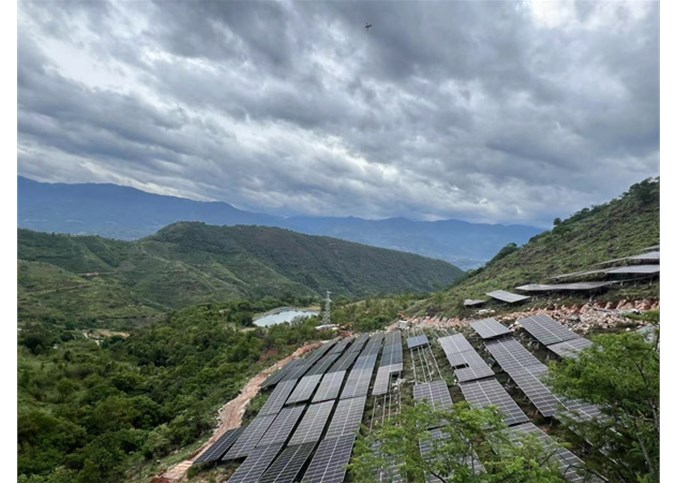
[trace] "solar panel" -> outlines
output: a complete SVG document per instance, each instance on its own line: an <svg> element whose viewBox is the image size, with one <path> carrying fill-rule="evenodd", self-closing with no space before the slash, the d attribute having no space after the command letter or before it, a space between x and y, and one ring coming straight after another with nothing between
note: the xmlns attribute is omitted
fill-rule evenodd
<svg viewBox="0 0 676 483"><path fill-rule="evenodd" d="M292 392L296 384L297 380L292 380L290 381L284 381L278 384L270 395L268 399L257 415L277 414L281 410L289 396Z"/></svg>
<svg viewBox="0 0 676 483"><path fill-rule="evenodd" d="M348 337L341 340L335 345L331 348L330 353L335 353L342 354L347 348L353 340L353 337Z"/></svg>
<svg viewBox="0 0 676 483"><path fill-rule="evenodd" d="M302 378L293 392L284 404L287 405L310 400L322 377L321 373L313 375L307 375Z"/></svg>
<svg viewBox="0 0 676 483"><path fill-rule="evenodd" d="M238 427L227 431L222 435L205 451L194 461L194 464L204 464L219 460L237 439L245 428L243 427Z"/></svg>
<svg viewBox="0 0 676 483"><path fill-rule="evenodd" d="M287 447L272 464L258 481L261 483L293 483L310 456L317 442L309 443Z"/></svg>
<svg viewBox="0 0 676 483"><path fill-rule="evenodd" d="M454 334L454 335L442 337L438 339L438 343L439 342L447 357L451 354L473 350L473 348L464 336L463 334Z"/></svg>
<svg viewBox="0 0 676 483"><path fill-rule="evenodd" d="M616 282L608 281L597 281L595 282L578 282L558 284L529 284L517 287L518 290L529 292L567 291L588 291L606 287L614 284Z"/></svg>
<svg viewBox="0 0 676 483"><path fill-rule="evenodd" d="M586 469L583 461L572 452L558 444L555 440L533 424L529 422L509 428L509 432L514 435L521 434L534 434L542 443L547 453L551 453L557 462L561 473L567 481L574 482L598 482L602 481Z"/></svg>
<svg viewBox="0 0 676 483"><path fill-rule="evenodd" d="M359 397L340 400L337 406L324 439L331 439L351 434L356 434L360 427L366 401L366 395Z"/></svg>
<svg viewBox="0 0 676 483"><path fill-rule="evenodd" d="M514 338L510 337L499 340L487 342L485 344L486 349L490 352L492 356L504 371L508 373L513 369L517 369L525 367L541 368L542 370L546 370L546 366L542 363L530 352Z"/></svg>
<svg viewBox="0 0 676 483"><path fill-rule="evenodd" d="M561 420L561 416L566 416L576 421L588 421L597 418L602 418L603 416L600 409L596 406L590 403L578 400L568 400L564 399L565 409L556 414L557 419Z"/></svg>
<svg viewBox="0 0 676 483"><path fill-rule="evenodd" d="M306 375L317 375L315 374L323 375L334 363L342 354L336 353L329 353L324 356L319 362L308 371Z"/></svg>
<svg viewBox="0 0 676 483"><path fill-rule="evenodd" d="M302 479L302 482L315 483L341 483L345 480L346 466L349 461L356 436L352 434L336 438L322 441L319 446L309 466Z"/></svg>
<svg viewBox="0 0 676 483"><path fill-rule="evenodd" d="M517 322L533 337L546 346L576 338L579 336L549 316L544 314L539 314L534 316L518 319Z"/></svg>
<svg viewBox="0 0 676 483"><path fill-rule="evenodd" d="M606 273L611 274L637 274L652 275L656 274L660 272L660 265L647 264L645 265L637 265L617 267L606 270Z"/></svg>
<svg viewBox="0 0 676 483"><path fill-rule="evenodd" d="M563 358L577 358L581 350L593 345L591 341L585 338L580 337L547 346L547 348Z"/></svg>
<svg viewBox="0 0 676 483"><path fill-rule="evenodd" d="M372 396L382 395L388 393L389 391L390 378L392 373L389 366L384 367L380 367L378 370L372 391Z"/></svg>
<svg viewBox="0 0 676 483"><path fill-rule="evenodd" d="M377 355L371 354L369 355L363 354L359 356L359 357L355 363L353 369L363 369L374 368L376 363Z"/></svg>
<svg viewBox="0 0 676 483"><path fill-rule="evenodd" d="M353 369L350 373L344 386L339 399L347 399L366 395L368 392L368 382L370 382L370 377L372 373L372 370L362 369Z"/></svg>
<svg viewBox="0 0 676 483"><path fill-rule="evenodd" d="M548 417L553 416L559 412L565 401L555 395L551 391L540 379L541 375L547 372L547 368L532 367L526 368L512 369L509 375L543 416Z"/></svg>
<svg viewBox="0 0 676 483"><path fill-rule="evenodd" d="M278 443L285 443L306 408L306 404L298 406L285 408L279 413L274 421L259 441L256 446L261 446Z"/></svg>
<svg viewBox="0 0 676 483"><path fill-rule="evenodd" d="M246 428L222 459L225 460L237 459L249 455L276 418L275 414L264 416L257 416Z"/></svg>
<svg viewBox="0 0 676 483"><path fill-rule="evenodd" d="M501 324L496 319L491 318L479 320L470 322L470 326L477 332L482 339L490 339L512 333L509 329Z"/></svg>
<svg viewBox="0 0 676 483"><path fill-rule="evenodd" d="M331 372L324 375L320 384L312 400L313 403L329 400L332 400L337 398L340 392L341 387L347 371L343 370L335 372Z"/></svg>
<svg viewBox="0 0 676 483"><path fill-rule="evenodd" d="M505 424L510 425L528 421L527 416L496 379L484 379L473 381L460 383L461 389L465 398L469 403L482 408L491 405L496 405L503 415Z"/></svg>
<svg viewBox="0 0 676 483"><path fill-rule="evenodd" d="M444 381L434 381L421 384L416 384L413 389L414 398L416 402L424 401L425 399L434 411L450 408L453 404L450 393L446 384Z"/></svg>
<svg viewBox="0 0 676 483"><path fill-rule="evenodd" d="M410 349L421 347L429 344L429 341L426 335L422 334L424 335L412 336L407 338L407 347Z"/></svg>
<svg viewBox="0 0 676 483"><path fill-rule="evenodd" d="M320 438L334 405L334 401L326 401L326 402L310 405L303 418L294 432L289 442L289 446L313 442L317 442Z"/></svg>
<svg viewBox="0 0 676 483"><path fill-rule="evenodd" d="M336 362L327 372L328 373L349 369L353 365L355 361L359 356L359 351L346 351L342 355Z"/></svg>
<svg viewBox="0 0 676 483"><path fill-rule="evenodd" d="M488 366L477 352L473 350L454 354L449 359L449 361L454 368L455 375L458 381L462 382L489 377L496 376L492 369Z"/></svg>
<svg viewBox="0 0 676 483"><path fill-rule="evenodd" d="M349 348L348 351L355 352L361 352L364 346L367 342L369 338L369 334L362 334L357 338Z"/></svg>
<svg viewBox="0 0 676 483"><path fill-rule="evenodd" d="M531 297L515 294L507 291L501 290L496 291L489 292L485 294L497 300L508 303L514 303L518 302L523 301Z"/></svg>
<svg viewBox="0 0 676 483"><path fill-rule="evenodd" d="M284 378L289 372L291 370L303 363L300 359L295 359L287 364L279 370L267 378L261 386L263 389L276 384Z"/></svg>
<svg viewBox="0 0 676 483"><path fill-rule="evenodd" d="M228 480L228 483L249 483L258 480L263 474L284 445L279 443L255 448L242 464L238 468Z"/></svg>

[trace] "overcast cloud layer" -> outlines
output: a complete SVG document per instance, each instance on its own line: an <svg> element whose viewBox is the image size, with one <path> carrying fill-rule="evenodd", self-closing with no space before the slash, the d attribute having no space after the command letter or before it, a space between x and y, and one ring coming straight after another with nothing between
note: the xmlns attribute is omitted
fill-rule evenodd
<svg viewBox="0 0 676 483"><path fill-rule="evenodd" d="M18 76L18 173L41 181L110 182L193 199L227 201L241 208L285 215L297 214L426 219L453 218L486 222L550 224L552 219L619 195L633 183L659 174L659 4L655 2L444 2L440 3L196 2L159 2L48 1L19 3Z"/></svg>

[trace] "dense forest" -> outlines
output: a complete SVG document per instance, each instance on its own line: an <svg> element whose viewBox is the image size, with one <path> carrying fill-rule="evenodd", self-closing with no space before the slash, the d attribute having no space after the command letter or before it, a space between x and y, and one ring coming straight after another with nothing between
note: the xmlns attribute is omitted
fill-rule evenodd
<svg viewBox="0 0 676 483"><path fill-rule="evenodd" d="M330 238L301 235L283 229L245 226L218 227L197 223L179 223L165 228L153 236L132 243L95 237L59 235L20 230L18 235L19 320L52 318L56 320L99 321L103 327L151 318L155 315L199 303L228 301L269 297L286 300L302 298L318 300L328 289L337 297L357 298L414 292L422 293L445 288L463 273L446 262L390 250L375 248Z"/></svg>
<svg viewBox="0 0 676 483"><path fill-rule="evenodd" d="M253 311L261 311L280 305L280 301L269 300L263 304L254 302L199 305L173 313L165 321L133 330L129 333L114 333L100 341L84 337L81 331L47 322L30 322L19 331L18 366L18 465L20 481L83 482L128 480L145 471L151 462L196 441L213 427L216 409L235 396L248 378L304 343L318 337L312 323L274 326L266 330L245 326Z"/></svg>

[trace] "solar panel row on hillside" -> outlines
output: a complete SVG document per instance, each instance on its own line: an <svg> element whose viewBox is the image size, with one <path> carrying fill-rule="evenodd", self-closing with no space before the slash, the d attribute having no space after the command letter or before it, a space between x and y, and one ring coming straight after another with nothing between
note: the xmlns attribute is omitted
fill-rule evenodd
<svg viewBox="0 0 676 483"><path fill-rule="evenodd" d="M439 341L450 365L454 368L456 377L461 382L490 377L495 375L491 368L487 365L478 353L472 347L462 334L454 334L456 335L439 338Z"/></svg>
<svg viewBox="0 0 676 483"><path fill-rule="evenodd" d="M459 352L463 352L467 351L474 350L470 343L466 339L463 334L456 334L452 335L439 338L438 340L448 359L450 354L454 354Z"/></svg>
<svg viewBox="0 0 676 483"><path fill-rule="evenodd" d="M360 426L366 401L366 396L356 397L357 398L343 399L339 401L324 439L330 439L352 434L356 434Z"/></svg>
<svg viewBox="0 0 676 483"><path fill-rule="evenodd" d="M347 370L351 368L355 361L359 356L359 351L345 351L341 356L327 372L328 373L334 372L336 371Z"/></svg>
<svg viewBox="0 0 676 483"><path fill-rule="evenodd" d="M284 408L279 414L262 437L260 439L256 446L262 446L277 443L285 443L305 410L306 406L304 404L299 406Z"/></svg>
<svg viewBox="0 0 676 483"><path fill-rule="evenodd" d="M310 400L322 377L321 373L313 375L306 375L301 379L291 395L290 395L285 404L288 405L300 402L308 401Z"/></svg>
<svg viewBox="0 0 676 483"><path fill-rule="evenodd" d="M367 342L369 338L369 334L363 334L358 337L348 349L348 351L355 352L361 352L364 346Z"/></svg>
<svg viewBox="0 0 676 483"><path fill-rule="evenodd" d="M341 371L331 372L325 374L312 400L313 403L335 399L338 397L344 379L347 372L348 371L342 370Z"/></svg>
<svg viewBox="0 0 676 483"><path fill-rule="evenodd" d="M243 427L239 427L227 431L220 437L205 451L195 460L194 465L205 464L220 460L221 458L235 442L245 428Z"/></svg>
<svg viewBox="0 0 676 483"><path fill-rule="evenodd" d="M350 458L356 437L354 433L340 437L331 439L326 439L321 442L309 466L302 479L302 482L313 483L341 483L345 480L346 468Z"/></svg>
<svg viewBox="0 0 676 483"><path fill-rule="evenodd" d="M353 398L367 395L369 386L374 370L374 365L368 366L370 367L360 369L354 368L351 370L344 388L343 388L340 399Z"/></svg>
<svg viewBox="0 0 676 483"><path fill-rule="evenodd" d="M579 336L549 316L544 314L536 315L520 319L517 321L527 332L544 345L549 345L576 338Z"/></svg>
<svg viewBox="0 0 676 483"><path fill-rule="evenodd" d="M258 481L261 483L293 483L312 453L316 443L312 442L288 447L281 453Z"/></svg>
<svg viewBox="0 0 676 483"><path fill-rule="evenodd" d="M293 434L288 444L295 445L319 441L320 438L334 405L334 401L326 401L326 402L310 405L308 409Z"/></svg>
<svg viewBox="0 0 676 483"><path fill-rule="evenodd" d="M504 417L504 420L507 425L512 425L528 421L528 418L518 405L504 389L497 380L491 378L460 383L461 389L465 398L469 403L482 408L491 405L496 405Z"/></svg>
<svg viewBox="0 0 676 483"><path fill-rule="evenodd" d="M426 335L422 334L424 335L413 336L407 337L407 346L409 349L413 349L424 346L429 345L429 341Z"/></svg>
<svg viewBox="0 0 676 483"><path fill-rule="evenodd" d="M267 378L261 386L264 389L268 387L276 384L282 380L289 372L297 367L303 363L300 359L296 359L287 364L282 368Z"/></svg>
<svg viewBox="0 0 676 483"><path fill-rule="evenodd" d="M469 323L470 325L479 335L484 340L498 337L509 334L512 332L493 318L486 318L488 319L477 320Z"/></svg>
<svg viewBox="0 0 676 483"><path fill-rule="evenodd" d="M228 480L228 483L248 483L256 481L260 478L283 447L282 443L274 444L255 448L242 464L238 468Z"/></svg>
<svg viewBox="0 0 676 483"><path fill-rule="evenodd" d="M547 346L547 348L563 358L577 358L581 350L593 346L592 342L585 338L580 337L555 344Z"/></svg>
<svg viewBox="0 0 676 483"><path fill-rule="evenodd" d="M444 381L439 380L426 383L416 384L413 389L413 393L416 403L426 401L435 411L449 409L453 404L448 387Z"/></svg>
<svg viewBox="0 0 676 483"><path fill-rule="evenodd" d="M297 382L296 380L291 380L289 381L284 381L278 384L272 392L258 414L259 416L271 414L276 414L281 410L289 396L293 391Z"/></svg>
<svg viewBox="0 0 676 483"><path fill-rule="evenodd" d="M497 290L491 292L485 293L490 297L497 300L508 303L515 303L529 299L531 297L515 294L507 291L501 290Z"/></svg>
<svg viewBox="0 0 676 483"><path fill-rule="evenodd" d="M341 355L340 353L328 353L308 371L306 375L323 375L335 362Z"/></svg>
<svg viewBox="0 0 676 483"><path fill-rule="evenodd" d="M546 366L542 363L530 352L512 337L499 340L486 342L485 347L504 371L508 373L512 370L527 367L536 367L546 371Z"/></svg>
<svg viewBox="0 0 676 483"><path fill-rule="evenodd" d="M238 459L249 455L257 445L261 438L272 424L277 415L273 414L264 416L258 415L245 429L230 449L222 459L227 460Z"/></svg>

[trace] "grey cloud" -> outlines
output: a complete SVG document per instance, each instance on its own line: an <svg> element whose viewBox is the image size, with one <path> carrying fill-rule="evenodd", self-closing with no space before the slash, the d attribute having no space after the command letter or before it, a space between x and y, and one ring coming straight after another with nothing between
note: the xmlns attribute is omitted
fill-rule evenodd
<svg viewBox="0 0 676 483"><path fill-rule="evenodd" d="M165 2L144 3L65 2L21 3L19 42L19 171L69 182L68 162L90 167L92 180L116 174L118 181L157 186L185 196L225 200L245 208L278 213L369 216L454 217L480 221L542 223L618 194L636 180L659 174L659 9L653 4L645 17L636 19L617 6L617 21L605 29L586 28L600 12L595 3L577 2L574 8L581 26L553 29L536 24L526 4L507 2ZM78 47L98 62L130 76L124 93L67 78L43 41L46 37ZM53 161L37 160L40 153L51 156ZM364 22L375 25L366 32Z"/></svg>

